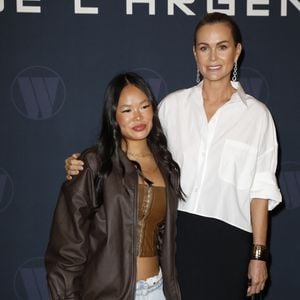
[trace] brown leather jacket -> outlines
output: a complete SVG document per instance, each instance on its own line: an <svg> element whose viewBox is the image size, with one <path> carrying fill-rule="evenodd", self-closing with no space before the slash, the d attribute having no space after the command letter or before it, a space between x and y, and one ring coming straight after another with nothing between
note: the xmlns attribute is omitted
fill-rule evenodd
<svg viewBox="0 0 300 300"><path fill-rule="evenodd" d="M114 162L112 171L105 181L103 188L103 202L99 208L95 208L96 202L94 181L99 165L96 155L96 147L86 150L81 157L85 163L84 171L70 181L63 184L55 211L49 242L45 257L48 284L52 299L93 300L134 300L136 276L136 242L137 214L137 191L138 177L136 169L120 150L120 156L125 168L125 185L130 189L126 191L121 179L122 170ZM164 291L167 300L177 300L181 299L175 266L175 247L176 225L177 199L171 189L167 187L167 195L168 205L165 226L161 230L161 236L159 250L160 265L162 270ZM165 173L161 170L164 177L166 178Z"/></svg>

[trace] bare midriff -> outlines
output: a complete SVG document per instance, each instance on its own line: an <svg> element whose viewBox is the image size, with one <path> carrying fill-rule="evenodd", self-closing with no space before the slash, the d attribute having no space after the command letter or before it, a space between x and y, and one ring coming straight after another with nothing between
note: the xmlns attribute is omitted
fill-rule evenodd
<svg viewBox="0 0 300 300"><path fill-rule="evenodd" d="M151 257L137 257L137 271L136 280L144 280L150 277L157 275L159 271L159 263L158 256L155 256Z"/></svg>

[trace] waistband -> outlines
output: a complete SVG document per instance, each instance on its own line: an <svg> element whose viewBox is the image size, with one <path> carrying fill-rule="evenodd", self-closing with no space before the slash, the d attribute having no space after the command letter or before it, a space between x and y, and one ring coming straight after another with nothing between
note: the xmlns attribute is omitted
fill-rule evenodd
<svg viewBox="0 0 300 300"><path fill-rule="evenodd" d="M140 280L136 282L136 291L147 289L157 288L157 287L161 286L163 281L162 278L162 274L161 269L160 269L158 274L152 277L150 277L144 280Z"/></svg>

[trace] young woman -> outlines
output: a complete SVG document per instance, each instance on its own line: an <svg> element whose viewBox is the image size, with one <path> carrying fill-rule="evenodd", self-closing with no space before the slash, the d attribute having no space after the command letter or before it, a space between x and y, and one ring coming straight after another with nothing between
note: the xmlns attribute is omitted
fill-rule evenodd
<svg viewBox="0 0 300 300"><path fill-rule="evenodd" d="M240 84L236 82L238 61L242 50L241 35L237 25L229 16L219 13L212 13L205 16L195 27L193 51L197 67L197 79L202 81L194 87L174 92L166 97L160 104L159 117L168 140L169 149L181 168L181 184L187 200L179 203L177 246L177 265L182 296L184 300L242 300L263 290L268 276L266 262L268 254L267 241L268 210L272 209L282 200L276 181L275 174L277 163L277 142L275 129L271 114L265 105L251 96L246 94ZM76 174L79 163L73 157L66 160L66 168L69 175Z"/></svg>
<svg viewBox="0 0 300 300"><path fill-rule="evenodd" d="M98 144L82 153L80 158L85 164L84 170L70 181L63 184L55 212L48 246L45 258L48 283L52 299L84 299L88 300L109 299L127 300L136 299L170 300L181 299L175 266L175 243L177 202L182 196L179 177L179 167L173 160L167 148L167 143L157 116L156 103L148 84L141 77L134 73L125 73L117 76L110 82L106 90L102 129Z"/></svg>

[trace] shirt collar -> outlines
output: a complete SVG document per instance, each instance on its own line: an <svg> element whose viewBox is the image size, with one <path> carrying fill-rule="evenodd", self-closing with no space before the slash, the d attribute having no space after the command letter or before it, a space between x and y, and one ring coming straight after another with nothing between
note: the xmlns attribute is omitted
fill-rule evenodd
<svg viewBox="0 0 300 300"><path fill-rule="evenodd" d="M248 106L247 103L247 96L244 90L239 82L235 82L231 81L231 85L237 90L237 95L240 97L238 97L241 102L247 107Z"/></svg>
<svg viewBox="0 0 300 300"><path fill-rule="evenodd" d="M237 91L233 96L230 101L230 102L234 103L235 102L241 101L243 105L248 106L247 103L247 95L239 82L235 82L231 81L231 84ZM203 81L202 81L195 87L200 87L201 91L203 87ZM202 91L201 94L202 96Z"/></svg>

